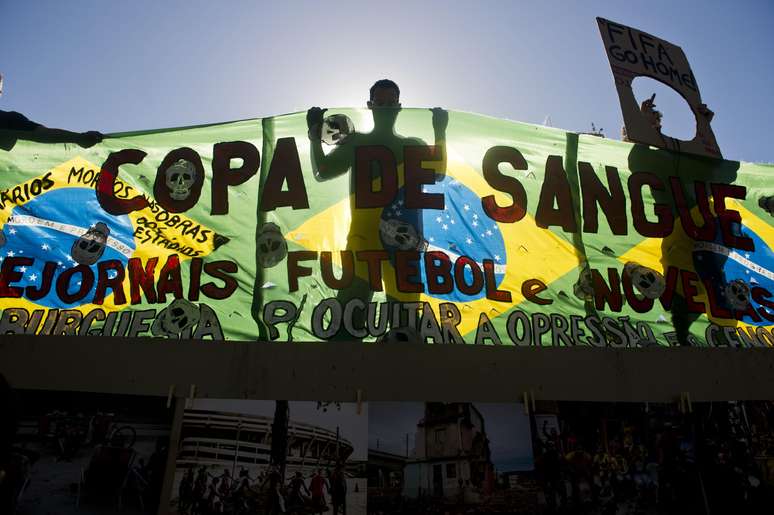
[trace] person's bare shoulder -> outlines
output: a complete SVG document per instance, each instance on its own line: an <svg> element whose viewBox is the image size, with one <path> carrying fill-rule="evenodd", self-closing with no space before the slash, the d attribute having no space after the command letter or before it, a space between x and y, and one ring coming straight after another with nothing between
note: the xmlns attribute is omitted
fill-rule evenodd
<svg viewBox="0 0 774 515"><path fill-rule="evenodd" d="M408 137L406 138L405 139L405 145L408 146L427 146L427 143L423 140L419 138L413 137Z"/></svg>

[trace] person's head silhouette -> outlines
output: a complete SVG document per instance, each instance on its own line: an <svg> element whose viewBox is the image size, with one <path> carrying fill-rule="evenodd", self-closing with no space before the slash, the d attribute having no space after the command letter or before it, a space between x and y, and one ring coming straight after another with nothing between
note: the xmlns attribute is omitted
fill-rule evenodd
<svg viewBox="0 0 774 515"><path fill-rule="evenodd" d="M392 131L398 114L402 108L399 99L400 91L396 83L388 79L382 79L374 83L370 90L370 98L367 104L368 108L372 111L374 122L374 130L381 133L382 132Z"/></svg>
<svg viewBox="0 0 774 515"><path fill-rule="evenodd" d="M369 109L384 107L393 108L399 108L402 106L399 101L400 91L398 85L394 82L388 79L381 79L374 83L374 84L370 89L370 98L367 104Z"/></svg>

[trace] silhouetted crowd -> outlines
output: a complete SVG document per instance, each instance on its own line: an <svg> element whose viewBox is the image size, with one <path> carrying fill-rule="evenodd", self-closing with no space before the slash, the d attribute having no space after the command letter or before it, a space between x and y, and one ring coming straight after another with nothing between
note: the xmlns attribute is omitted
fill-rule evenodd
<svg viewBox="0 0 774 515"><path fill-rule="evenodd" d="M636 407L593 409L573 412L573 407L560 404L560 431L549 427L545 421L539 429L536 467L541 488L542 503L547 513L640 514L769 513L774 497L774 410L769 403L716 403L692 406L692 413L680 413L673 407ZM564 418L561 413L565 408L571 415Z"/></svg>
<svg viewBox="0 0 774 515"><path fill-rule="evenodd" d="M343 467L339 465L332 470L317 469L307 481L299 470L288 481L284 481L278 469L270 468L263 470L257 478L251 477L247 468L241 467L237 478L233 477L227 468L219 475L210 474L205 466L187 469L178 485L178 513L188 515L205 515L226 514L230 515L255 514L306 513L310 514L327 512L329 509L333 515L340 513L346 515L346 502L347 490L346 477ZM327 491L332 506L328 506L325 495Z"/></svg>

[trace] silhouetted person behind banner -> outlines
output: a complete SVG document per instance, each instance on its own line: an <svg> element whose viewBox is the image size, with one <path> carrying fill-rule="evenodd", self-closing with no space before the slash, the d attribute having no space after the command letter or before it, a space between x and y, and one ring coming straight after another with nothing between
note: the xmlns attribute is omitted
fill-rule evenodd
<svg viewBox="0 0 774 515"><path fill-rule="evenodd" d="M9 133L0 134L0 149L10 151L16 143L17 139L27 140L42 143L74 143L86 148L90 147L102 141L103 135L96 131L91 131L80 133L59 129L46 127L30 120L20 113L13 111L6 111L0 110L0 131L19 131L15 134ZM3 91L3 77L0 73L0 98Z"/></svg>
<svg viewBox="0 0 774 515"><path fill-rule="evenodd" d="M356 175L354 171L357 149L372 146L385 146L392 152L399 175L402 168L405 148L413 146L428 146L421 139L401 136L395 132L395 123L401 110L399 87L391 80L384 79L376 82L370 89L370 98L367 104L372 113L375 128L369 133L354 133L326 155L321 145L321 129L325 110L314 106L307 112L307 120L311 142L311 159L315 176L322 181L337 177L352 169L350 176L350 209L352 217L347 238L347 250L354 254L359 251L378 251L384 249L380 236L380 228L387 224L386 233L395 228L407 231L408 237L403 237L401 250L422 251L425 245L423 234L421 209L401 209L401 218L382 219L382 208L356 208ZM368 282L368 270L366 262L354 259L354 279L350 286L339 291L337 297L343 309L351 299L359 299L367 305L374 294ZM436 150L433 158L443 164L441 169L445 172L446 155L445 148L445 136L449 113L439 108L433 108L432 113ZM371 161L370 170L372 190L378 191L381 187L382 171L377 161ZM361 331L366 327L366 309L354 309L352 313L352 327ZM398 295L388 287L386 294L390 300L398 299L402 302L418 302L419 293L402 293ZM399 326L414 328L416 323L403 312ZM357 339L348 335L342 325L336 339ZM410 283L422 283L421 278L415 276L409 279ZM399 185L405 182L399 177Z"/></svg>
<svg viewBox="0 0 774 515"><path fill-rule="evenodd" d="M699 291L708 285L715 305L734 313L725 296L728 283L724 269L728 256L705 248L713 244L723 246L720 223L718 217L712 212L707 220L699 213L694 182L683 177L685 170L695 170L694 179L705 182L705 190L702 194L711 199L710 183L734 184L739 166L738 162L652 148L647 145L636 144L628 156L629 169L632 173L645 172L657 176L661 184L650 188L654 203L669 206L675 223L673 228L677 230L679 225L683 230L663 238L661 247L663 272L665 277L670 267L681 269L692 266L702 284ZM679 346L689 346L691 325L703 315L691 311L681 284L681 277L677 276L677 285L670 310L676 338ZM701 229L708 223L714 224L715 228L713 241L700 242L687 236L678 238L678 236L689 232L681 223L669 177L679 177L685 197L687 211L692 212L700 219L695 224ZM655 110L654 95L643 103L642 109L645 114L650 113L654 128L661 130L661 113ZM733 223L730 231L737 237L742 236L740 224ZM702 104L700 114L711 120L713 113ZM716 340L726 340L720 331L715 334ZM652 309L661 309L658 301Z"/></svg>

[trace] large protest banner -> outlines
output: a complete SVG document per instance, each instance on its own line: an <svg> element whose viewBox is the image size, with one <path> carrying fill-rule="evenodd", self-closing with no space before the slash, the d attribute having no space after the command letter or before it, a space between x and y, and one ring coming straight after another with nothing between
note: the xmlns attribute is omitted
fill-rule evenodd
<svg viewBox="0 0 774 515"><path fill-rule="evenodd" d="M766 179L774 167L714 159L465 113L438 114L425 109L328 110L321 143L313 140L304 113L213 125L111 135L95 147L28 142L24 133L0 133L0 255L0 333L294 341L353 340L483 344L633 346L689 344L694 345L768 346L774 344L771 201L774 189Z"/></svg>

